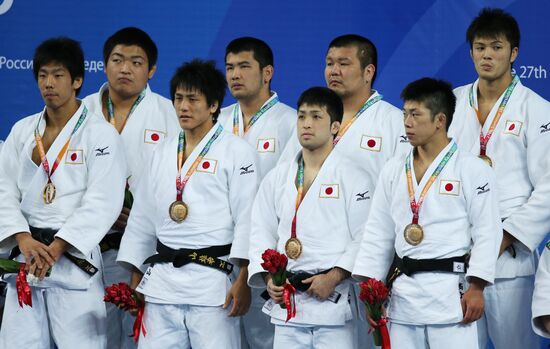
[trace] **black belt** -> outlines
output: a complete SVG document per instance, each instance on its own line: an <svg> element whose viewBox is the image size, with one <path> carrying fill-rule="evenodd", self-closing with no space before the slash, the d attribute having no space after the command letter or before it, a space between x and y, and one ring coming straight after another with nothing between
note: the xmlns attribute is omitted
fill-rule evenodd
<svg viewBox="0 0 550 349"><path fill-rule="evenodd" d="M313 274L305 272L301 272L295 273L288 271L286 272L288 281L295 289L301 292L306 292L309 288L311 284L305 284L301 282L308 278L318 275L325 274L333 269L328 269L323 271ZM341 294L335 291L329 296L328 300L332 301L333 303L337 303L341 296ZM270 297L266 289L260 296L267 301Z"/></svg>
<svg viewBox="0 0 550 349"><path fill-rule="evenodd" d="M52 229L44 228L37 228L30 226L30 232L33 238L34 239L46 245L50 245L54 241L57 231ZM77 257L72 255L67 252L64 252L63 255L72 262L80 269L86 273L90 276L94 276L98 272L97 268L85 259ZM9 258L12 259L20 255L21 253L17 245L11 252Z"/></svg>
<svg viewBox="0 0 550 349"><path fill-rule="evenodd" d="M468 267L467 262L469 254L461 256L448 258L436 259L413 259L406 256L402 259L395 254L394 259L388 273L386 280L387 287L391 289L392 284L397 278L403 274L410 276L419 272L442 272L459 273L461 274L466 272Z"/></svg>
<svg viewBox="0 0 550 349"><path fill-rule="evenodd" d="M228 274L232 272L233 268L233 264L227 261L222 260L217 257L229 255L232 245L230 244L219 246L215 246L199 249L173 249L163 244L157 238L157 245L156 249L158 253L147 258L143 264L168 263L172 263L177 268L181 267L189 263L194 263L220 270Z"/></svg>
<svg viewBox="0 0 550 349"><path fill-rule="evenodd" d="M99 245L102 253L106 252L113 249L115 250L119 250L121 241L123 234L124 233L118 232L113 232L115 233L108 234L102 239Z"/></svg>

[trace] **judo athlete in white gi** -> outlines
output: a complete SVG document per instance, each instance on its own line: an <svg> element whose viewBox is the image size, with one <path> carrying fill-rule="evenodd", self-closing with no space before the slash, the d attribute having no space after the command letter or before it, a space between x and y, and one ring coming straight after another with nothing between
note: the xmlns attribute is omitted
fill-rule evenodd
<svg viewBox="0 0 550 349"><path fill-rule="evenodd" d="M299 99L297 128L303 149L297 153L294 160L277 165L266 177L262 183L253 207L250 246L249 284L254 287L262 287L266 285L271 298L264 307L264 311L270 315L275 327L274 348L344 348L354 348L354 327L352 310L348 300L351 286L350 274L369 207L373 181L345 158L333 152L333 140L338 131L343 113L343 106L337 94L327 88L317 87L305 91ZM288 254L289 262L287 269L290 273L289 282L298 290L296 294L296 317L285 323L288 311L277 305L283 302L283 286L274 286L270 275L266 274L261 266L261 255L268 247Z"/></svg>
<svg viewBox="0 0 550 349"><path fill-rule="evenodd" d="M408 84L401 95L404 100L404 123L409 141L414 148L408 155L394 158L382 169L353 274L356 279L375 278L393 284L388 312L392 348L478 348L476 323L483 313L483 290L486 284L493 283L499 246L502 236L494 175L488 165L468 152L460 152L455 141L447 137L446 129L451 122L456 100L449 84L441 81L425 78ZM461 298L459 283L464 274L470 286Z"/></svg>
<svg viewBox="0 0 550 349"><path fill-rule="evenodd" d="M18 305L15 277L9 277L4 318L0 332L0 348L51 348L54 342L58 349L87 348L106 348L106 311L103 299L102 261L99 243L116 219L122 206L126 171L126 163L121 142L115 130L98 116L91 113L83 103L75 98L82 84L84 73L84 58L79 43L67 38L45 40L37 49L33 61L33 69L45 106L44 111L18 121L8 137L0 156L0 210L4 218L0 231L0 252L5 252L17 246L17 260L26 263L32 294L32 307ZM44 278L48 269L52 269L50 276Z"/></svg>
<svg viewBox="0 0 550 349"><path fill-rule="evenodd" d="M539 335L550 339L550 241L548 241L540 258L535 280L535 287L532 305L532 325L535 332Z"/></svg>
<svg viewBox="0 0 550 349"><path fill-rule="evenodd" d="M153 151L165 138L178 135L181 129L171 101L151 91L147 83L156 72L158 51L156 45L147 33L137 28L129 27L118 31L106 40L103 51L107 81L99 91L85 98L84 102L90 110L102 116L114 126L120 135L125 148L128 168L128 190L134 195L135 186ZM122 282L130 283L130 272L116 263L116 258L120 243L130 212L130 207L123 207L121 214L109 233L105 237L100 244L104 265L104 280L106 285ZM127 312L120 310L110 302L107 306L108 327L108 348L126 349L136 347L134 340L129 336L132 332L134 317Z"/></svg>
<svg viewBox="0 0 550 349"><path fill-rule="evenodd" d="M496 174L500 204L500 214L503 221L504 235L497 264L496 283L485 290L485 314L478 324L480 347L484 349L489 338L496 349L536 348L541 345L531 326L531 305L537 256L536 250L550 229L550 164L547 152L550 147L550 133L546 131L550 123L550 104L520 82L518 77L512 75L511 66L518 54L519 40L519 28L514 18L500 9L485 9L471 24L467 33L472 60L479 77L474 83L456 89L457 103L457 112L449 131L462 149L489 160Z"/></svg>
<svg viewBox="0 0 550 349"><path fill-rule="evenodd" d="M232 96L237 99L237 103L222 109L218 121L223 125L225 130L233 133L248 142L257 151L256 163L260 180L275 166L290 136L294 134L296 123L296 110L280 102L277 94L269 89L274 72L274 62L272 50L264 41L250 37L242 37L232 41L227 45L225 60L226 80ZM262 312L262 307L265 301L260 295L265 290L253 288L252 293L252 301L250 311L242 318L241 329L243 336L243 348L264 349L273 348L273 339L274 327Z"/></svg>
<svg viewBox="0 0 550 349"><path fill-rule="evenodd" d="M258 186L254 150L243 140L223 130L219 123L215 123L225 92L226 83L223 74L215 68L214 63L196 60L185 64L177 70L171 82L171 96L183 131L177 136L162 143L154 153L138 185L135 201L121 245L117 260L133 270L131 286L144 295L146 300L144 322L147 333L140 336L138 348L240 348L239 317L246 313L250 304L250 289L247 284L248 246L251 206ZM240 265L240 272L233 282L229 279L233 264ZM148 269L144 264L152 264Z"/></svg>

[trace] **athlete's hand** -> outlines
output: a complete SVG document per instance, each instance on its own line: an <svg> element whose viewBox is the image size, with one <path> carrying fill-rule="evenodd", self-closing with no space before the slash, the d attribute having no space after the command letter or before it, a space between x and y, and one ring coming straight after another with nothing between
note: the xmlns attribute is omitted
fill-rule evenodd
<svg viewBox="0 0 550 349"><path fill-rule="evenodd" d="M462 324L468 324L477 320L483 315L484 309L484 301L483 292L486 282L478 278L472 277L470 281L470 285L468 289L464 294L461 301L463 316Z"/></svg>
<svg viewBox="0 0 550 349"><path fill-rule="evenodd" d="M113 230L120 232L124 232L127 224L128 218L130 214L130 209L123 207L121 212L119 216L115 222L112 227Z"/></svg>
<svg viewBox="0 0 550 349"><path fill-rule="evenodd" d="M339 281L327 273L328 274L319 274L303 280L302 283L306 284L310 284L310 286L306 292L309 296L314 297L321 301L325 300L333 293L335 288Z"/></svg>
<svg viewBox="0 0 550 349"><path fill-rule="evenodd" d="M48 246L32 238L31 234L27 232L22 232L15 235L15 238L18 244L20 250L25 259L26 266L25 268L27 272L36 276L42 273L39 271L44 270L44 276L46 271L54 265L55 261L53 257L49 254Z"/></svg>
<svg viewBox="0 0 550 349"><path fill-rule="evenodd" d="M547 315L540 317L540 320L542 324L546 331L546 332L550 333L550 315Z"/></svg>
<svg viewBox="0 0 550 349"><path fill-rule="evenodd" d="M248 311L251 303L251 292L250 288L247 283L248 275L248 270L247 265L241 265L239 274L236 280L231 287L227 295L223 308L226 309L232 301L233 303L230 313L227 315L231 317L241 316L245 315Z"/></svg>
<svg viewBox="0 0 550 349"><path fill-rule="evenodd" d="M368 311L366 311L366 317L371 328L376 329L374 328L378 327L378 323L372 318ZM384 305L381 306L382 318L386 318L387 316L386 309Z"/></svg>
<svg viewBox="0 0 550 349"><path fill-rule="evenodd" d="M283 298L284 286L276 286L273 282L272 278L270 274L267 274L266 279L266 288L269 295L275 304L280 304L284 302Z"/></svg>
<svg viewBox="0 0 550 349"><path fill-rule="evenodd" d="M138 269L134 268L132 271L130 283L129 285L135 292L139 301L143 304L145 303L144 295L136 290L137 287L141 281L142 278L144 274ZM129 313L134 316L137 316L138 309L134 309L133 310L129 310ZM122 309L123 305L121 304L122 305L118 305L119 309Z"/></svg>

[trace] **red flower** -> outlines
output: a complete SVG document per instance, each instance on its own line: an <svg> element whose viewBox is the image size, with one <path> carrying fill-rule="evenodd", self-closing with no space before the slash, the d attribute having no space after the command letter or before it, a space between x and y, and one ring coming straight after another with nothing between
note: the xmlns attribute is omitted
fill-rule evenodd
<svg viewBox="0 0 550 349"><path fill-rule="evenodd" d="M360 297L359 295L360 300L371 305L374 305L378 303L381 304L388 298L389 290L382 281L370 278L368 281L359 283L361 290Z"/></svg>
<svg viewBox="0 0 550 349"><path fill-rule="evenodd" d="M130 288L128 284L124 283L117 283L119 284L114 284L106 288L105 289L104 301L107 302L112 303L118 307L126 311L136 309L140 306L139 305L134 289Z"/></svg>
<svg viewBox="0 0 550 349"><path fill-rule="evenodd" d="M273 249L267 249L262 255L262 259L264 262L260 264L268 273L274 274L282 270L286 270L286 268L288 261L286 255L280 253Z"/></svg>

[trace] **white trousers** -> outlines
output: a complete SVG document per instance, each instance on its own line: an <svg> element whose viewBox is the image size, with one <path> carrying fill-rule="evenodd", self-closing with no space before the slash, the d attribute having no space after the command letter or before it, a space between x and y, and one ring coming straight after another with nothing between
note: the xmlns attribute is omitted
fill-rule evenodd
<svg viewBox="0 0 550 349"><path fill-rule="evenodd" d="M255 288L251 288L252 300L250 308L247 314L241 318L241 327L242 349L273 349L273 339L275 328L269 315L263 313L262 310L265 300L260 296L265 289Z"/></svg>
<svg viewBox="0 0 550 349"><path fill-rule="evenodd" d="M275 327L274 344L273 349L332 349L336 348L341 349L350 349L354 348L354 326L350 320L344 326L319 326L307 327L276 325Z"/></svg>
<svg viewBox="0 0 550 349"><path fill-rule="evenodd" d="M145 307L144 320L146 335L141 332L138 345L138 349L187 349L191 348L196 349L240 349L239 317L228 317L229 309L223 309L219 306L168 305L151 303L147 302Z"/></svg>
<svg viewBox="0 0 550 349"><path fill-rule="evenodd" d="M476 322L466 325L457 324L439 325L407 325L395 323L390 323L390 339L392 348L405 349L478 349L477 327Z"/></svg>
<svg viewBox="0 0 550 349"><path fill-rule="evenodd" d="M494 284L485 288L484 292L485 306L484 316L478 322L478 328L479 348L485 349L489 338L493 344L495 349L513 349L540 348L540 339L533 331L531 325L531 305L534 287L534 276L520 277L510 279L496 279Z"/></svg>
<svg viewBox="0 0 550 349"><path fill-rule="evenodd" d="M32 293L32 308L27 306L19 307L15 285L15 278L11 278L8 287L2 325L0 329L0 348L51 349L54 343L58 349L101 349L106 348L106 309L103 300L104 291L101 276L97 273L91 287L86 290L69 290L57 287L45 288L31 287Z"/></svg>

